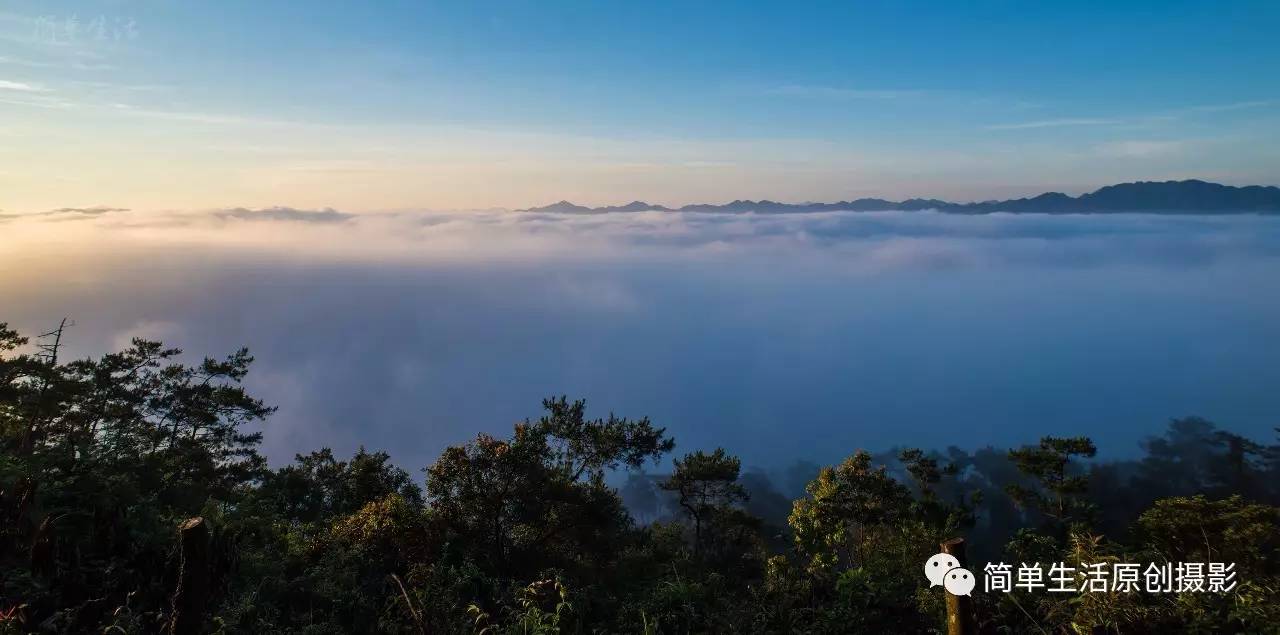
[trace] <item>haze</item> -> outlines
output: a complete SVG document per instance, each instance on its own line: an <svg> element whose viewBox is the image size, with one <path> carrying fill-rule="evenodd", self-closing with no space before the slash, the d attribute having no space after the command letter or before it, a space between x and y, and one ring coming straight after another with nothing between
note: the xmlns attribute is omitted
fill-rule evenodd
<svg viewBox="0 0 1280 635"><path fill-rule="evenodd" d="M689 449L728 443L751 465L779 465L798 457L835 461L856 447L1012 445L1050 434L1095 435L1103 453L1127 453L1171 417L1198 414L1246 436L1269 439L1280 405L1276 215L958 216L923 211L791 215L646 213L573 216L508 212L567 200L584 205L721 203L743 198L793 202L915 197L967 202L1061 192L1074 195L1119 182L1197 179L1230 185L1280 184L1280 4L1270 2L1105 3L761 3L435 2L44 0L0 8L0 319L33 335L71 317L70 353L99 354L143 335L210 356L248 345L259 358L249 382L278 412L267 425L265 449L276 463L316 446L386 448L404 466L417 467L481 429L503 434L553 393L587 398L592 411L651 416Z"/></svg>
<svg viewBox="0 0 1280 635"><path fill-rule="evenodd" d="M539 399L553 393L585 398L599 414L650 415L688 449L724 443L750 464L776 467L796 458L833 461L856 447L1012 445L1055 433L1094 435L1105 455L1127 455L1172 417L1198 413L1248 437L1268 438L1280 405L1275 347L1280 338L1280 218L1272 216L1016 215L961 216L928 212L822 213L771 216L648 212L566 216L495 212L425 213L347 217L335 212L281 209L161 215L122 211L20 218L0 225L12 241L0 257L0 291L5 319L31 334L72 316L70 353L80 356L119 347L135 336L158 338L197 354L221 354L247 344L259 359L249 381L255 393L281 408L266 427L265 451L276 462L324 443L346 452L360 445L389 449L401 465L425 466L446 446L538 413Z"/></svg>

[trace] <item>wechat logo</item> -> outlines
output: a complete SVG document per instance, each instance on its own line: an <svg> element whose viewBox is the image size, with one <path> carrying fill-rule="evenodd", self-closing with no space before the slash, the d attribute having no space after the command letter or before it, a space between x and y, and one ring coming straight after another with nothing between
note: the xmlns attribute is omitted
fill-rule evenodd
<svg viewBox="0 0 1280 635"><path fill-rule="evenodd" d="M974 574L968 570L960 567L958 561L954 556L944 553L938 553L928 559L924 566L925 576L931 582L931 587L942 585L946 590L954 595L970 595L976 584L976 580Z"/></svg>

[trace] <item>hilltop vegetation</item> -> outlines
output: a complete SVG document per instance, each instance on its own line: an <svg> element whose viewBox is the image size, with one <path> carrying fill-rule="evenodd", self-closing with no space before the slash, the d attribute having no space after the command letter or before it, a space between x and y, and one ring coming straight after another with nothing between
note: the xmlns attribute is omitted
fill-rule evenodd
<svg viewBox="0 0 1280 635"><path fill-rule="evenodd" d="M984 632L1275 632L1280 617L1280 448L1231 434L1200 418L1178 419L1134 461L1090 462L1097 449L1091 439L1047 437L1031 448L935 451L906 448L881 456L850 448L848 459L831 467L796 465L805 493L795 501L721 448L677 449L666 430L645 418L590 418L582 401L546 399L541 417L447 450L419 476L395 466L386 453L362 449L347 459L321 448L273 470L256 450L262 435L249 431L274 411L241 386L253 359L246 350L186 365L177 350L139 339L122 352L66 363L52 342L41 349L0 323L0 632L468 633L937 632L944 627L944 593L921 576L921 566L943 540L962 535L970 541L970 568L980 572L982 562L1234 562L1239 584L1230 593L974 593L978 623ZM609 477L626 469L632 474L620 494ZM675 457L671 473L643 474ZM181 543L179 526L201 528Z"/></svg>

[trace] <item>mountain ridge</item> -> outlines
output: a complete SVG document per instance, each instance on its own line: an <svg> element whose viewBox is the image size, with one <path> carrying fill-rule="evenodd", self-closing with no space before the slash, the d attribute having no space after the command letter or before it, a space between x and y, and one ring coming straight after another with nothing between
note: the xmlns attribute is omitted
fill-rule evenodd
<svg viewBox="0 0 1280 635"><path fill-rule="evenodd" d="M1174 214L1183 213L1280 213L1280 188L1273 186L1231 186L1194 179L1178 181L1141 181L1108 185L1091 192L1074 197L1058 192L1046 192L1033 197L969 203L956 203L935 199L912 198L897 202L876 198L866 198L828 203L785 203L765 199L757 201L739 199L723 204L693 203L676 208L651 204L637 200L624 205L589 207L563 200L550 205L516 210L525 213L591 214L643 211L729 213L798 213L832 211L916 211L933 209L941 212L966 214L1009 213L1109 213L1140 212Z"/></svg>

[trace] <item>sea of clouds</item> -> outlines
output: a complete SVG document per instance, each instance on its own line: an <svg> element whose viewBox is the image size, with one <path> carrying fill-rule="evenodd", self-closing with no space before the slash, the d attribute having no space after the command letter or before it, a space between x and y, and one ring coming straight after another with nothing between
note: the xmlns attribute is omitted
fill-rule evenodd
<svg viewBox="0 0 1280 635"><path fill-rule="evenodd" d="M1197 414L1267 441L1280 415L1280 216L962 215L931 212L842 212L778 215L657 212L568 215L492 211L365 213L284 208L157 212L85 207L31 215L0 215L0 319L33 334L71 316L71 354L88 355L125 345L133 336L159 338L199 355L224 353L247 344L258 358L249 385L280 410L265 427L265 449L275 462L320 445L387 449L406 468L428 464L443 447L538 414L540 398L553 394L586 397L597 414L647 415L673 432L682 450L723 445L757 465L776 466L798 457L831 461L860 447L1013 445L1049 434L1094 434L1105 453L1129 454L1170 417Z"/></svg>

